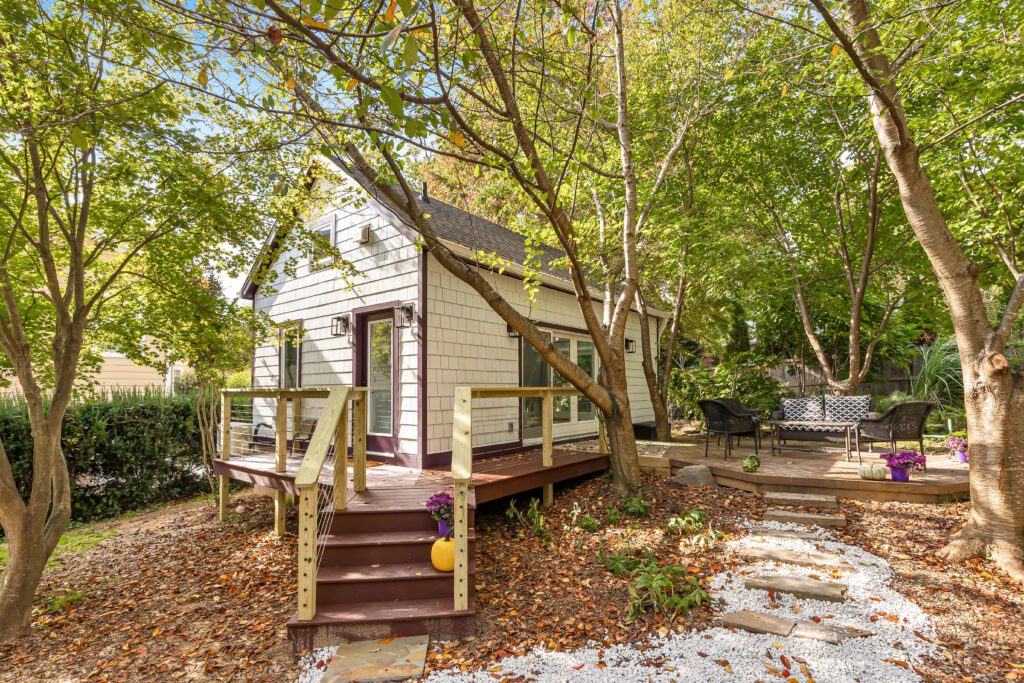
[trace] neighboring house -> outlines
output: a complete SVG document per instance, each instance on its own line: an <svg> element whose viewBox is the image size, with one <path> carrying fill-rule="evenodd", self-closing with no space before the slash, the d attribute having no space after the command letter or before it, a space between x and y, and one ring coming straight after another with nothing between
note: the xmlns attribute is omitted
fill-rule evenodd
<svg viewBox="0 0 1024 683"><path fill-rule="evenodd" d="M344 385L368 386L368 450L401 466L426 467L450 463L454 391L457 386L550 386L561 381L530 345L521 340L475 291L447 271L421 244L401 212L362 179L353 177L351 188L339 188L339 202L307 224L330 241L358 272L349 287L326 262L288 249L287 235L279 234L267 244L240 292L280 326L279 343L254 349L253 388ZM522 283L527 245L520 234L423 194L435 233L455 254L474 264L479 254L494 254L505 262L502 273L479 263L494 288L545 331L567 355L596 376L598 361L566 272L552 265L563 253L548 246L542 249L540 286L532 305ZM540 441L540 399L494 399L478 401L474 408L474 442L476 455L510 452ZM645 429L653 422L653 412L641 365L639 317L632 311L627 328L627 360L633 421ZM560 397L555 403L554 438L561 441L593 436L597 432L596 408L583 397ZM274 408L256 399L254 422L273 422ZM650 336L656 345L663 313L652 311ZM293 278L284 275L283 261L289 257L301 259ZM593 291L595 311L601 316L601 292ZM279 275L262 285L257 284L270 269Z"/></svg>
<svg viewBox="0 0 1024 683"><path fill-rule="evenodd" d="M111 351L104 351L99 372L92 379L97 393L104 394L119 390L130 391L158 390L170 395L174 390L175 380L181 377L186 368L180 364L172 364L165 374L153 367L137 364L122 353Z"/></svg>

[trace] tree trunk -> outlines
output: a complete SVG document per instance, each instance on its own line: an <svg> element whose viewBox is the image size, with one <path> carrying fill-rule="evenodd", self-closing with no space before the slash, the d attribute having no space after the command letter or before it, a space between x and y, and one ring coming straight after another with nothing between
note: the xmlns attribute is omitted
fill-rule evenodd
<svg viewBox="0 0 1024 683"><path fill-rule="evenodd" d="M617 490L624 493L636 490L641 483L637 449L630 410L628 401L619 401L619 391L612 388L611 392L615 398L616 408L611 415L604 414L604 419L610 452L610 461L613 477ZM625 392L624 385L621 391Z"/></svg>
<svg viewBox="0 0 1024 683"><path fill-rule="evenodd" d="M0 643L28 634L32 619L32 602L47 561L57 544L70 518L69 490L66 478L58 477L49 484L56 487L58 481L63 481L64 493L54 491L52 505L41 506L23 503L15 490L0 490L0 523L7 538L8 557L0 587ZM34 428L33 462L47 461L55 464L63 459L59 443L59 434L55 439Z"/></svg>
<svg viewBox="0 0 1024 683"><path fill-rule="evenodd" d="M655 360L651 349L650 320L648 316L646 302L644 297L638 287L636 297L641 333L642 359L642 367L652 403L656 427L656 436L659 441L671 441L671 425L668 412L666 398L661 392L655 367Z"/></svg>
<svg viewBox="0 0 1024 683"><path fill-rule="evenodd" d="M1024 377L1005 372L1001 375L993 375L988 368L969 367L964 364L965 378L974 377L965 388L965 403L970 444L970 475L971 511L967 523L938 554L944 558L957 561L990 554L1002 568L1015 579L1024 581Z"/></svg>

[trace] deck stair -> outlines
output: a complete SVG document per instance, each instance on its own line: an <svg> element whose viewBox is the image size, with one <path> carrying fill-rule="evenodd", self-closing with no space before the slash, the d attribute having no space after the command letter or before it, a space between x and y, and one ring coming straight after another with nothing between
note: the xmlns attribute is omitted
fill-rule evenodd
<svg viewBox="0 0 1024 683"><path fill-rule="evenodd" d="M437 524L420 505L384 509L373 507L321 512L320 556L316 579L316 614L312 620L301 622L294 618L288 621L289 636L297 648L303 649L336 643L340 637L352 640L382 638L397 635L428 634L437 640L465 636L473 630L475 610L475 582L470 579L470 601L468 610L454 610L453 573L436 571L430 563L431 546L437 538ZM473 521L474 513L471 507L469 515L469 576L475 576Z"/></svg>

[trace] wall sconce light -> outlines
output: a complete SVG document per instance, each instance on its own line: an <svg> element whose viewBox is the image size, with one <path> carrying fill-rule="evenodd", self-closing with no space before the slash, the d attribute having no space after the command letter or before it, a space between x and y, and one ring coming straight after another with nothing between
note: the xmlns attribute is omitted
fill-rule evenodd
<svg viewBox="0 0 1024 683"><path fill-rule="evenodd" d="M625 338L625 353L635 353L636 349L636 341L631 338Z"/></svg>
<svg viewBox="0 0 1024 683"><path fill-rule="evenodd" d="M337 337L347 336L350 331L350 323L351 319L349 314L343 314L343 315L332 318L331 335Z"/></svg>
<svg viewBox="0 0 1024 683"><path fill-rule="evenodd" d="M511 338L519 338L520 336L519 332L509 324L506 325L507 331L507 335Z"/></svg>
<svg viewBox="0 0 1024 683"><path fill-rule="evenodd" d="M400 328L406 328L412 326L415 318L415 306L411 303L407 303L395 307L395 312L396 326Z"/></svg>

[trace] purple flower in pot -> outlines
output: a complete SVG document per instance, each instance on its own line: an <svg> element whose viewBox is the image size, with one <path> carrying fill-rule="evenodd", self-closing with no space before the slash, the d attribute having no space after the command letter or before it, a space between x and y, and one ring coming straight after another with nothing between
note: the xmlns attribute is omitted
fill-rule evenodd
<svg viewBox="0 0 1024 683"><path fill-rule="evenodd" d="M451 494L443 491L436 493L427 500L426 505L427 510L433 519L438 522L439 535L443 538L450 538L454 532L454 500Z"/></svg>
<svg viewBox="0 0 1024 683"><path fill-rule="evenodd" d="M890 470L892 481L903 482L909 481L911 471L923 471L926 463L926 458L923 454L912 451L901 451L893 453L883 453L879 457L885 461Z"/></svg>
<svg viewBox="0 0 1024 683"><path fill-rule="evenodd" d="M968 462L969 457L968 450L968 439L958 436L950 436L946 444L953 458L960 462Z"/></svg>

